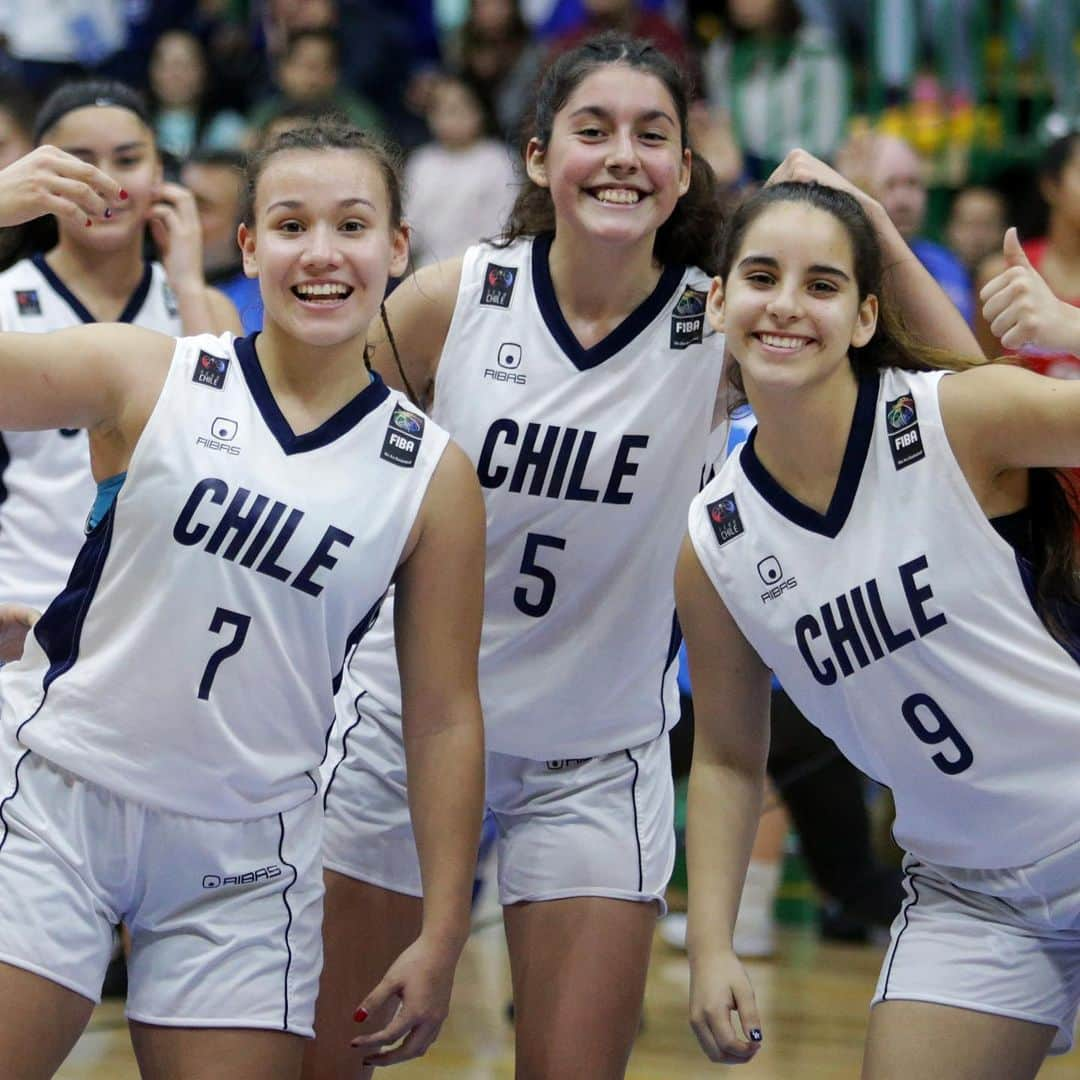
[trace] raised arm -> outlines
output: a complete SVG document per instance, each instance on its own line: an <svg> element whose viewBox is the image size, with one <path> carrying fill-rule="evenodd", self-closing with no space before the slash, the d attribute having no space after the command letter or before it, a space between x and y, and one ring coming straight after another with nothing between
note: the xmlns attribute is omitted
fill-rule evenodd
<svg viewBox="0 0 1080 1080"><path fill-rule="evenodd" d="M703 1049L711 1061L735 1064L751 1060L761 1043L761 1025L750 981L732 949L732 934L752 845L760 816L769 736L770 674L737 627L703 569L689 538L685 539L676 571L676 596L679 618L686 639L695 711L695 738L688 799L687 856L689 887L688 947L691 973L691 1025ZM732 1013L738 1013L742 1033L733 1024Z"/></svg>
<svg viewBox="0 0 1080 1080"><path fill-rule="evenodd" d="M463 261L459 258L426 266L404 280L386 300L385 307L393 345L381 321L372 325L370 341L374 347L373 366L389 385L410 394L421 408L429 409L433 399L435 375L454 311Z"/></svg>
<svg viewBox="0 0 1080 1080"><path fill-rule="evenodd" d="M448 1011L454 971L469 930L471 892L479 840L484 791L483 730L477 682L477 659L482 611L485 513L479 485L467 456L451 442L443 456L424 501L412 549L398 572L395 600L395 636L402 687L402 708L410 809L421 869L424 902L421 935L398 959L362 1005L371 1014L394 995L403 1003L392 1020L381 1030L353 1041L368 1064L387 1065L421 1055L433 1042ZM405 1037L396 1050L379 1053L379 1049Z"/></svg>
<svg viewBox="0 0 1080 1080"><path fill-rule="evenodd" d="M881 245L885 269L885 280L892 300L899 308L909 329L922 341L934 347L962 356L981 356L982 352L974 335L961 313L914 254L880 203L836 171L804 150L797 149L790 152L769 178L768 183L784 181L815 182L846 191L859 201L874 227Z"/></svg>

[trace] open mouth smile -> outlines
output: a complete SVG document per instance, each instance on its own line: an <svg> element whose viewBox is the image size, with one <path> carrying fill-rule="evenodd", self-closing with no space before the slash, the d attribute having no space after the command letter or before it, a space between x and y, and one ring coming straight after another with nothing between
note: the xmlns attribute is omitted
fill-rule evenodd
<svg viewBox="0 0 1080 1080"><path fill-rule="evenodd" d="M606 187L589 189L590 196L603 204L611 206L636 206L646 197L647 193L631 188L623 188Z"/></svg>
<svg viewBox="0 0 1080 1080"><path fill-rule="evenodd" d="M811 343L814 339L805 336L781 334L766 332L755 332L751 336L766 346L769 350L790 353L798 350Z"/></svg>
<svg viewBox="0 0 1080 1080"><path fill-rule="evenodd" d="M321 306L332 306L340 303L347 299L354 291L352 287L343 283L331 282L320 282L316 283L304 283L292 286L291 292L300 300L306 303Z"/></svg>

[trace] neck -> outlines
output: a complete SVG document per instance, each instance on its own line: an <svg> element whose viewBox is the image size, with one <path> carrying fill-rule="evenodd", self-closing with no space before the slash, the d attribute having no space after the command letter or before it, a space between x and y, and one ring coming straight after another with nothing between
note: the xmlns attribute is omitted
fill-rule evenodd
<svg viewBox="0 0 1080 1080"><path fill-rule="evenodd" d="M782 388L756 386L746 380L747 395L758 422L755 451L770 475L792 496L821 513L827 510L838 480L853 420L859 385L849 367L835 378L810 387Z"/></svg>
<svg viewBox="0 0 1080 1080"><path fill-rule="evenodd" d="M630 249L617 245L605 245L571 236L564 230L556 234L549 253L549 269L559 305L568 322L575 320L594 321L625 317L653 291L664 269L654 262L652 252L654 237L650 235Z"/></svg>
<svg viewBox="0 0 1080 1080"><path fill-rule="evenodd" d="M144 265L141 253L142 235L137 233L130 245L113 251L101 251L62 242L45 255L48 265L77 295L88 294L105 300L126 301L138 285L144 273Z"/></svg>

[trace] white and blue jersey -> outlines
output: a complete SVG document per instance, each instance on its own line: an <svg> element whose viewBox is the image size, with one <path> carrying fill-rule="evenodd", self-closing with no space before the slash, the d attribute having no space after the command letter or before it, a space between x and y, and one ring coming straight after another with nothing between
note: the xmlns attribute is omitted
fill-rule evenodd
<svg viewBox="0 0 1080 1080"><path fill-rule="evenodd" d="M260 366L252 338L233 340L228 334L180 339L162 390L113 502L91 529L66 585L30 634L23 659L0 672L4 729L36 754L123 797L154 807L197 817L240 820L282 812L313 795L346 655L371 623L390 582L448 436L377 378L319 428L296 436L278 408Z"/></svg>
<svg viewBox="0 0 1080 1080"><path fill-rule="evenodd" d="M1076 780L1080 725L1080 641L1076 621L1063 643L1049 633L1032 604L1031 567L1022 550L1004 539L1009 518L990 523L972 493L950 448L937 401L942 374L890 370L861 379L854 418L835 493L825 514L801 504L774 481L756 455L754 434L692 503L689 532L700 561L737 625L802 712L827 734L856 766L894 791L897 841L919 857L944 866L990 869L1024 865L1080 839L1080 786Z"/></svg>
<svg viewBox="0 0 1080 1080"><path fill-rule="evenodd" d="M91 473L87 433L77 429L0 433L0 601L19 601L43 610L61 589L84 539L84 528L95 490ZM38 333L73 327L96 320L51 269L41 254L18 262L0 275L0 330ZM177 337L182 332L179 314L161 264L147 262L142 279L118 319Z"/></svg>
<svg viewBox="0 0 1080 1080"><path fill-rule="evenodd" d="M457 302L436 375L432 415L452 434L475 464L487 507L487 555L484 618L479 667L487 746L495 752L540 760L584 758L637 746L659 736L679 718L676 656L680 640L674 618L673 574L687 506L700 486L722 369L723 337L712 333L704 314L710 277L698 268L666 268L652 292L608 337L589 349L579 345L559 309L547 262L551 235L500 246L478 245L464 256ZM385 608L378 626L353 657L350 683L401 714L390 614Z"/></svg>

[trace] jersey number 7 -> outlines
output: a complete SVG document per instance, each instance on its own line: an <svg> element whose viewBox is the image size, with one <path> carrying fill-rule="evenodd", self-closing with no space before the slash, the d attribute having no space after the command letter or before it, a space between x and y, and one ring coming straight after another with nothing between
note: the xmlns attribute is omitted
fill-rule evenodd
<svg viewBox="0 0 1080 1080"><path fill-rule="evenodd" d="M217 634L226 626L232 626L234 630L233 638L210 655L199 685L198 698L207 701L218 669L223 661L239 652L245 641L251 619L249 615L239 613L219 607L215 611L210 623L209 632Z"/></svg>

